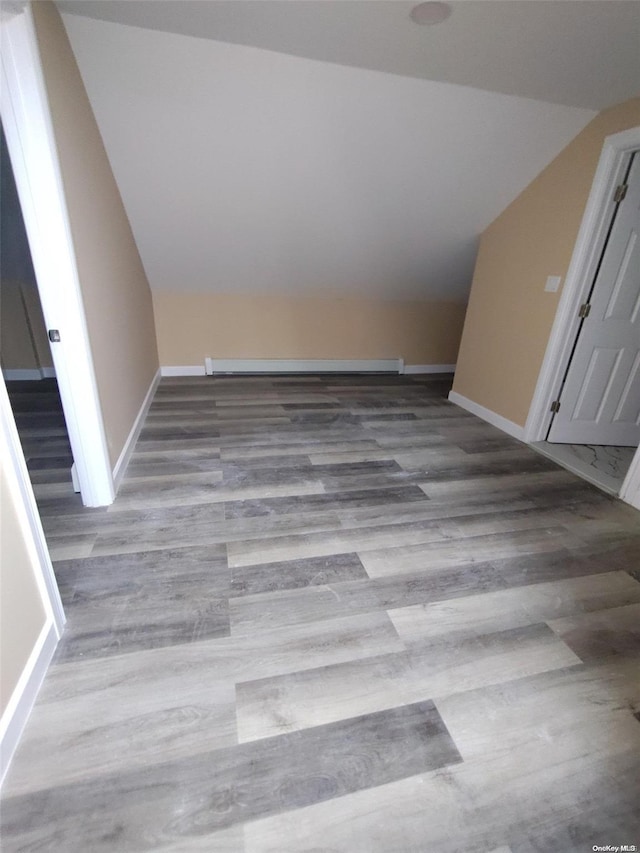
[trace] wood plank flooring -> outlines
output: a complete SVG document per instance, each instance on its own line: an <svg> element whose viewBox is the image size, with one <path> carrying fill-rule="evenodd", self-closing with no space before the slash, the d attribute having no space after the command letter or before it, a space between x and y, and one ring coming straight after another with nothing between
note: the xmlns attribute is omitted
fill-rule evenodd
<svg viewBox="0 0 640 853"><path fill-rule="evenodd" d="M640 514L447 401L448 377L284 376L166 379L160 385L116 501L109 509L85 510L65 480L48 473L68 466L55 416L20 414L28 439L44 429L52 462L34 461L35 488L69 622L3 788L2 851L218 853L583 853L599 845L640 845Z"/></svg>

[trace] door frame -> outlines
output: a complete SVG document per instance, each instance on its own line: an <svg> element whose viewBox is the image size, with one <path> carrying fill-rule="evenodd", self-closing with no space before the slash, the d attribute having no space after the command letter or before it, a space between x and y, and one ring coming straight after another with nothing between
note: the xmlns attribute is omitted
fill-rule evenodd
<svg viewBox="0 0 640 853"><path fill-rule="evenodd" d="M32 646L17 682L9 696L0 720L0 782L3 780L63 630L65 622L65 615L20 441L5 384L0 373L0 454L3 473L6 477L7 497L13 500L17 526L20 530L33 572L33 576L44 611L44 623Z"/></svg>
<svg viewBox="0 0 640 853"><path fill-rule="evenodd" d="M45 609L52 620L58 637L61 635L66 619L55 574L53 568L25 459L5 384L0 375L0 449L8 465L20 496L26 522L32 538L32 545L35 551L36 563L40 567L41 575L34 575L44 603Z"/></svg>
<svg viewBox="0 0 640 853"><path fill-rule="evenodd" d="M623 178L630 154L640 148L640 127L635 127L609 136L605 139L560 299L524 430L524 441L531 443L545 440L552 419L551 404L555 400L567 368L580 325L579 308L588 296L606 238L609 225L614 211L613 190ZM635 455L620 492L622 498L635 505L640 489L640 447Z"/></svg>
<svg viewBox="0 0 640 853"><path fill-rule="evenodd" d="M82 499L85 506L103 506L114 502L115 490L94 368L64 190L32 12L28 3L4 3L0 23L1 53L1 81L0 110L34 267L46 328L59 330L61 339L51 349L73 456L76 466Z"/></svg>

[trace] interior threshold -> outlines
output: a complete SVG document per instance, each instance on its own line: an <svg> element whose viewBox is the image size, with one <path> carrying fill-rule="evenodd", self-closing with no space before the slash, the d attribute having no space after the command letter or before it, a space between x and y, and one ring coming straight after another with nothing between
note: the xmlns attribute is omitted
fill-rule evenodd
<svg viewBox="0 0 640 853"><path fill-rule="evenodd" d="M619 495L627 471L636 452L636 448L628 447L549 443L545 441L531 442L532 449L553 460L566 469L613 495Z"/></svg>

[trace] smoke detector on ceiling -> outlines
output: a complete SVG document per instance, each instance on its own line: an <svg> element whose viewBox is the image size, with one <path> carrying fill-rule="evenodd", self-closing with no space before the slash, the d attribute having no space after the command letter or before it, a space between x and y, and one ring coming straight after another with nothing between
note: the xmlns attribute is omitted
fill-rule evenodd
<svg viewBox="0 0 640 853"><path fill-rule="evenodd" d="M451 7L448 3L442 2L435 2L435 0L431 2L424 2L417 5L410 11L410 17L416 24L429 26L441 23L448 19L452 11Z"/></svg>

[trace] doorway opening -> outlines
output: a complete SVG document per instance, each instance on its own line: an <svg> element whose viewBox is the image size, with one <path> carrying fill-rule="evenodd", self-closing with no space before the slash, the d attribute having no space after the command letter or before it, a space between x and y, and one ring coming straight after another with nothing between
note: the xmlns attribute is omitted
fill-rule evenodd
<svg viewBox="0 0 640 853"><path fill-rule="evenodd" d="M622 182L614 189L614 204L607 233L586 300L580 307L580 323L572 351L555 401L546 438L541 449L548 455L608 491L618 495L640 442L640 153L631 151Z"/></svg>
<svg viewBox="0 0 640 853"><path fill-rule="evenodd" d="M525 439L538 451L605 490L630 501L636 501L640 472L640 258L640 127L606 138L576 244L525 429Z"/></svg>
<svg viewBox="0 0 640 853"><path fill-rule="evenodd" d="M85 315L62 177L31 7L27 6L13 9L3 18L0 34L2 41L0 108L6 140L29 244L42 309L52 346L53 361L83 503L87 506L106 506L114 500L114 485Z"/></svg>
<svg viewBox="0 0 640 853"><path fill-rule="evenodd" d="M2 261L0 265L0 361L9 399L35 496L39 500L57 496L73 495L73 456L50 348L28 241L3 128L0 126L0 244L2 248Z"/></svg>

